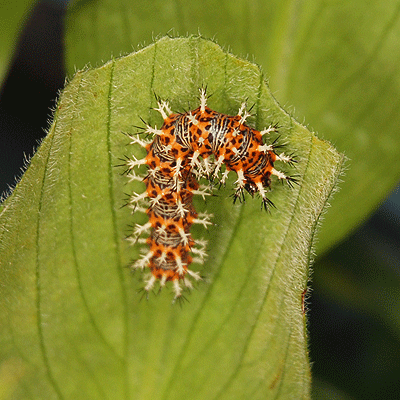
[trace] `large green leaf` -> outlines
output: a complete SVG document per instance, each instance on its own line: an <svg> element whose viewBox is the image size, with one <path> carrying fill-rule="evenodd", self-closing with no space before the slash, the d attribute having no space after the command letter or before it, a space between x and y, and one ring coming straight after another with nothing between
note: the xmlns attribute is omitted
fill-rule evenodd
<svg viewBox="0 0 400 400"><path fill-rule="evenodd" d="M321 214L340 174L343 158L331 145L318 139L279 107L273 98L258 67L224 52L215 43L199 38L175 39L165 38L139 52L110 62L101 67L77 73L62 93L50 130L13 194L2 204L0 245L1 353L0 383L17 399L34 398L97 399L178 399L309 398L310 382L303 303L314 236ZM142 182L128 183L120 159L133 153L139 157L142 150L130 144L123 132L134 133L141 117L159 126L161 117L151 108L156 105L153 91L162 98L169 99L174 110L198 106L198 88L206 84L210 93L209 106L219 111L234 114L245 98L253 108L254 117L249 122L259 128L278 122L282 142L297 155L299 184L292 189L275 182L271 198L278 208L268 213L260 210L260 200L255 199L239 205L232 205L232 181L206 204L200 199L195 206L213 212L215 225L207 231L196 229L193 234L209 239L209 256L202 272L207 278L188 296L189 302L180 307L171 303L173 295L169 289L142 302L136 290L142 286L140 273L132 277L126 268L139 252L123 240L135 218L127 207L122 207L127 192L144 190ZM13 380L8 379L16 369L21 373Z"/></svg>
<svg viewBox="0 0 400 400"><path fill-rule="evenodd" d="M398 129L400 122L398 107L400 75L399 63L400 57L400 6L397 0L310 1L296 2L285 0L237 0L233 2L228 0L189 1L155 0L150 2L146 0L101 0L93 1L77 0L72 3L67 21L67 63L70 72L90 62L94 65L115 55L130 51L139 44L151 42L154 36L171 32L183 34L200 32L208 37L216 37L220 44L232 49L237 54L252 55L266 70L272 91L280 102L294 107L298 120L304 120L338 147L350 160L345 182L334 199L319 237L319 248L321 252L333 245L366 217L397 183L400 177L400 165L397 161L400 148ZM371 155L377 156L378 162L372 162Z"/></svg>
<svg viewBox="0 0 400 400"><path fill-rule="evenodd" d="M32 6L37 0L15 0L17 1L7 2L4 1L0 2L0 28L1 26L0 35L0 83L2 82L6 73L12 58L13 53L17 39L23 25L24 20Z"/></svg>

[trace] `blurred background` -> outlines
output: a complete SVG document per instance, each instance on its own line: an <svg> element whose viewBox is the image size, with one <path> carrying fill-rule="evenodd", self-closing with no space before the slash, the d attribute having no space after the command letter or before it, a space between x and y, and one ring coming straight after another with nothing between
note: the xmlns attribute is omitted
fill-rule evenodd
<svg viewBox="0 0 400 400"><path fill-rule="evenodd" d="M371 216L332 250L325 254L317 256L309 292L308 309L310 339L309 344L313 375L313 399L400 399L400 193L399 185ZM32 8L26 18L17 43L12 60L0 91L0 192L7 193L21 173L26 158L31 157L45 133L59 90L63 88L66 74L63 47L64 21L67 1L41 0ZM379 156L375 155L373 162L379 162Z"/></svg>

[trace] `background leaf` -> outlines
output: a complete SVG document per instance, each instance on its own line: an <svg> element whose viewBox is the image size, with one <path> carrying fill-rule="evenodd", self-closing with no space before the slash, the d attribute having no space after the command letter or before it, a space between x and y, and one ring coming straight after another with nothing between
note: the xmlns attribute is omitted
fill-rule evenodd
<svg viewBox="0 0 400 400"><path fill-rule="evenodd" d="M200 398L309 398L310 381L305 334L305 318L302 308L307 282L311 246L318 221L339 175L343 159L328 143L319 140L280 108L272 98L259 68L221 51L214 43L199 38L165 39L135 54L110 62L99 68L78 73L63 91L50 131L13 194L1 207L0 305L2 380L20 363L22 374L13 398ZM206 205L198 201L198 209L206 207L215 214L215 225L205 234L209 242L209 259L204 271L208 279L189 295L190 303L181 308L171 305L171 293L164 291L159 296L140 303L135 288L141 287L125 268L138 253L123 241L132 218L127 207L123 208L125 193L133 189L116 166L120 158L132 151L139 156L139 149L128 150L125 132L131 132L143 116L152 124L161 122L151 109L155 104L153 90L162 97L170 99L174 111L197 103L198 89L205 81L209 86L211 108L234 114L244 98L255 105L253 124L259 128L279 122L281 138L300 157L297 172L302 183L292 190L276 184L270 198L279 206L272 214L261 213L259 201L248 201L246 205L233 206L229 197L230 185ZM205 235L199 228L194 235Z"/></svg>
<svg viewBox="0 0 400 400"><path fill-rule="evenodd" d="M0 82L2 82L6 73L12 58L14 48L23 22L30 9L31 9L36 1L34 0L18 0L11 2L0 2L0 24L1 28L0 43Z"/></svg>
<svg viewBox="0 0 400 400"><path fill-rule="evenodd" d="M129 52L139 43L150 43L155 36L169 32L182 34L199 32L208 37L215 37L221 45L233 49L234 53L254 56L257 62L263 66L269 78L270 87L280 103L293 106L298 120L304 119L350 159L349 168L339 193L334 199L319 236L318 253L322 253L339 241L367 216L399 181L400 176L398 127L400 123L398 110L400 72L398 67L400 56L400 6L396 0L388 0L339 2L333 1L294 2L289 0L239 1L210 0L206 2L190 1L181 2L161 0L118 1L114 0L78 1L72 3L67 21L67 65L70 73L90 62L95 65L113 55ZM379 162L372 162L371 154L378 154Z"/></svg>

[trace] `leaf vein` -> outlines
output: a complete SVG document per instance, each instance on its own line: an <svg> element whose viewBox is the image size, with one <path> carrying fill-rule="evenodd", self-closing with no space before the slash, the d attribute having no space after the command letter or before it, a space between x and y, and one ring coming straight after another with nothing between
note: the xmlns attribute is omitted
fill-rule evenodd
<svg viewBox="0 0 400 400"><path fill-rule="evenodd" d="M41 312L41 284L40 280L41 276L40 267L40 234L41 216L45 186L46 176L48 172L50 155L52 151L56 125L51 133L51 140L45 162L44 167L43 176L40 188L40 192L38 206L38 215L36 227L36 274L35 278L36 282L36 297L37 319L37 324L40 349L48 380L56 393L59 399L63 399L64 398L51 368L46 347L44 342L45 342L43 330L43 324Z"/></svg>

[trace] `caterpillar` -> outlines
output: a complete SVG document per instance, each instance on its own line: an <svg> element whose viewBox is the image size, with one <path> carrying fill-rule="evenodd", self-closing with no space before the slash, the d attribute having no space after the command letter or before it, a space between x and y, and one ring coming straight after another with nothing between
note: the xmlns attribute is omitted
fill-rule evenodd
<svg viewBox="0 0 400 400"><path fill-rule="evenodd" d="M173 113L167 101L158 100L158 110L164 121L161 130L146 124L144 132L151 136L151 140L143 140L137 135L129 135L132 144L139 144L147 150L146 158L138 159L133 155L127 162L127 172L131 180L144 181L147 190L140 194L133 192L128 205L133 209L147 214L149 221L143 225L137 224L132 234L127 238L133 243L138 242L147 246L146 252L130 266L134 270L148 268L150 273L145 281L144 292L149 293L158 281L160 289L172 280L175 299L181 299L183 288L193 288L192 281L202 280L200 274L189 269L189 265L194 262L202 264L206 257L206 242L202 240L194 240L190 232L192 224L200 224L207 228L211 223L212 214L197 214L192 201L194 195L200 195L204 198L210 194L210 186L199 185L199 179L205 177L213 183L217 178L224 185L230 171L236 172L237 176L234 201L243 199L245 190L253 196L258 193L262 200L262 205L267 211L273 204L266 195L271 183L271 176L275 176L280 180L284 180L291 186L297 180L275 169L273 164L278 160L292 165L295 161L295 157L275 153L276 149L280 147L276 142L265 144L263 138L272 132L276 132L278 127L271 125L266 129L259 131L248 126L245 120L250 116L243 102L236 116L230 116L211 110L207 105L206 91L203 87L200 91L200 106L195 110L183 113ZM135 172L143 166L147 166L147 172L143 175ZM224 164L225 171L221 172Z"/></svg>

